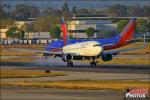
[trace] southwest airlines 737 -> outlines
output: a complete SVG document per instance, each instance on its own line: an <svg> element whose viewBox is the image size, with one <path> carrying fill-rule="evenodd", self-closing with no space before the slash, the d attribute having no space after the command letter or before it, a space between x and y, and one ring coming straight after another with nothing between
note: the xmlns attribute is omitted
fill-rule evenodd
<svg viewBox="0 0 150 100"><path fill-rule="evenodd" d="M131 48L122 50L112 50L126 45L133 43L132 41L132 37L134 33L135 25L135 23L136 19L134 18L131 19L119 35L119 38L117 42L113 44L109 44L105 45L101 43L98 41L94 40L86 41L71 43L68 42L67 29L64 19L62 17L61 22L61 26L63 33L63 46L61 47L55 47L51 46L50 49L50 51L44 51L41 56L50 56L54 58L55 57L61 57L62 59L62 61L67 62L67 66L69 67L73 67L74 66L73 61L76 60L90 60L90 65L91 67L95 67L98 62L99 57L100 58L104 61L111 61L113 59L113 55L114 56L121 52L125 52L131 50L139 49L145 47L143 46L135 48ZM107 51L107 50L111 50L112 51Z"/></svg>

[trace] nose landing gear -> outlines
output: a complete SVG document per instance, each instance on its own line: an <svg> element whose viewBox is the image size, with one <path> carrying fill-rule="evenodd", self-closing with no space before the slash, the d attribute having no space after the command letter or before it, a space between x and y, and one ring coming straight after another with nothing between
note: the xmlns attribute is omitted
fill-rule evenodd
<svg viewBox="0 0 150 100"><path fill-rule="evenodd" d="M90 66L94 68L95 66L96 68L96 64L98 63L97 59L96 62L94 56L92 59L92 63L91 61Z"/></svg>
<svg viewBox="0 0 150 100"><path fill-rule="evenodd" d="M73 67L73 62L67 62L67 66L69 67Z"/></svg>
<svg viewBox="0 0 150 100"><path fill-rule="evenodd" d="M95 66L96 68L96 62L92 62L91 61L90 66L94 68Z"/></svg>

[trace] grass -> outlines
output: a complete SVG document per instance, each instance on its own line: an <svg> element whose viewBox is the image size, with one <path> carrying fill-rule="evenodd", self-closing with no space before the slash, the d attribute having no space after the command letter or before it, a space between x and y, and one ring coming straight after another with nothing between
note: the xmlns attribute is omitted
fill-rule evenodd
<svg viewBox="0 0 150 100"><path fill-rule="evenodd" d="M11 58L7 59L1 59L1 62L32 62L36 59L32 58Z"/></svg>
<svg viewBox="0 0 150 100"><path fill-rule="evenodd" d="M29 87L46 88L54 88L71 89L78 89L97 90L97 89L99 90L103 89L107 90L105 89L114 90L124 90L129 87L140 87L149 88L149 86L150 82L148 81L141 81L127 80L129 81L121 80L104 80L100 81L96 80L71 80L73 81L68 81L46 82L20 82L4 83L0 84L3 86L14 86L25 87Z"/></svg>
<svg viewBox="0 0 150 100"><path fill-rule="evenodd" d="M28 56L37 54L34 52L26 52L28 51L23 52L19 52L10 50L12 48L21 48L28 49L39 50L43 51L46 45L47 44L28 44L20 45L22 44L19 44L15 45L8 45L5 47L4 45L0 45L0 50L1 48L0 55L3 56Z"/></svg>
<svg viewBox="0 0 150 100"><path fill-rule="evenodd" d="M3 56L26 56L35 55L37 53L31 52L21 52L9 51L1 51L1 54L0 55Z"/></svg>
<svg viewBox="0 0 150 100"><path fill-rule="evenodd" d="M113 60L105 62L100 59L99 62L101 64L123 64L136 65L150 65L150 59L139 59L141 58L135 59L128 59L118 58L114 58Z"/></svg>
<svg viewBox="0 0 150 100"><path fill-rule="evenodd" d="M4 49L13 48L19 48L30 49L43 50L44 50L44 47L48 44L18 44L14 45L9 45L3 46L5 45L0 45L0 49Z"/></svg>
<svg viewBox="0 0 150 100"><path fill-rule="evenodd" d="M124 54L122 55L127 54L134 54L132 55L137 54L150 54L150 43L147 43L145 48L141 49L133 50L134 51L129 51L124 53L120 53L120 54ZM117 49L118 50L120 50L125 49L138 47L143 46L143 43L142 42L139 42L135 43L125 46L122 47Z"/></svg>
<svg viewBox="0 0 150 100"><path fill-rule="evenodd" d="M67 75L65 73L61 72L55 72L45 73L44 71L40 70L23 70L19 69L21 70L17 69L1 69L0 78L26 78L41 77L45 77L49 76L47 77L58 76L62 76Z"/></svg>

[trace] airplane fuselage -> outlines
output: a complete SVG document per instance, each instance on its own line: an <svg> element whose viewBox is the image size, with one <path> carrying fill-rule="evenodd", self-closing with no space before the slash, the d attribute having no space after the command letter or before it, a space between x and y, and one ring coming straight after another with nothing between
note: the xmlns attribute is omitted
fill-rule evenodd
<svg viewBox="0 0 150 100"><path fill-rule="evenodd" d="M102 53L103 49L102 45L98 42L96 41L88 41L86 42L76 43L68 45L63 47L63 53L66 54L66 53L73 54L81 56L90 56L88 57L92 56L91 57L100 55Z"/></svg>

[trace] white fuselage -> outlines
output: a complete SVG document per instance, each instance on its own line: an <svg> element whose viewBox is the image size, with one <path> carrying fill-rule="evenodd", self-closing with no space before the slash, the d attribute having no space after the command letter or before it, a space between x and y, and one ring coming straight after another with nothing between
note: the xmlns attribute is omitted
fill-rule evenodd
<svg viewBox="0 0 150 100"><path fill-rule="evenodd" d="M83 42L79 43L71 44L63 47L63 53L66 54L66 53L75 54L82 56L96 56L100 55L103 50L103 48L99 42L95 41L86 41L88 42Z"/></svg>

